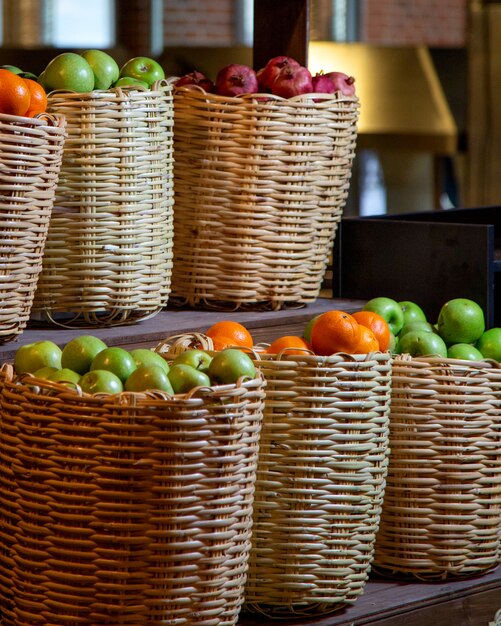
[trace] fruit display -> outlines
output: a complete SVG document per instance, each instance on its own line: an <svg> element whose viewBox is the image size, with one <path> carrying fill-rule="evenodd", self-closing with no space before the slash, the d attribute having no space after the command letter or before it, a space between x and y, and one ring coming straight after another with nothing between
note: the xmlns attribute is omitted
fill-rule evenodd
<svg viewBox="0 0 501 626"><path fill-rule="evenodd" d="M191 71L178 79L175 84L177 87L190 86L200 87L207 91L218 95L230 97L256 93L268 93L285 98L289 98L300 95L314 93L330 94L339 93L346 96L355 96L355 78L338 71L322 72L312 75L308 68L302 65L293 58L286 56L278 56L270 59L263 68L256 71L248 65L238 64L228 64L219 70L214 81L198 70Z"/></svg>
<svg viewBox="0 0 501 626"><path fill-rule="evenodd" d="M22 72L16 67L3 65L0 69L0 113L26 117L32 117L38 114L45 112L47 107L47 95L44 87L34 80L30 76L36 77L30 74Z"/></svg>
<svg viewBox="0 0 501 626"><path fill-rule="evenodd" d="M81 93L85 93L95 90L106 90L113 87L136 86L148 88L157 81L165 78L164 70L158 62L148 57L140 56L130 59L120 67L112 56L102 50L87 50L79 54L72 52L65 52L58 55L49 62L38 78L38 80L48 92L55 90L69 90Z"/></svg>
<svg viewBox="0 0 501 626"><path fill-rule="evenodd" d="M472 300L458 297L445 302L441 308L436 320L428 319L420 304L410 301L396 301L383 295L368 301L363 307L364 311L371 311L377 313L386 320L391 332L389 348L393 354L408 354L414 357L423 356L437 356L447 358L476 361L486 359L501 361L501 328L495 327L486 330L484 312L478 304Z"/></svg>
<svg viewBox="0 0 501 626"><path fill-rule="evenodd" d="M256 369L251 358L239 347L225 348L213 356L204 350L194 349L185 351L169 363L160 355L149 349L139 348L130 351L120 347L110 346L97 337L90 335L79 335L61 347L49 340L42 340L21 346L15 353L13 366L17 375L31 374L36 378L64 384L72 389L78 385L84 393L92 394L101 393L115 394L124 391L137 392L156 390L171 394L186 393L194 388L236 383L240 379L253 379L256 375ZM239 345L232 341L233 346Z"/></svg>
<svg viewBox="0 0 501 626"><path fill-rule="evenodd" d="M155 60L144 56L132 57L120 67L111 55L101 50L90 49L81 53L69 52L60 53L52 59L38 76L30 72L25 72L13 65L4 65L0 67L0 112L31 117L36 114L45 111L47 106L47 93L56 90L68 90L80 93L86 93L96 90L105 90L115 87L139 87L148 89L157 81L165 78L164 68Z"/></svg>

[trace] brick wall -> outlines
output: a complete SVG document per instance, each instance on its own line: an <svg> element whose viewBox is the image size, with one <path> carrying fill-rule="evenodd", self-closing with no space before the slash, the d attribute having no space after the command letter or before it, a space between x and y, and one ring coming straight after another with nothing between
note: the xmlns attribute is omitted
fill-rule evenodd
<svg viewBox="0 0 501 626"><path fill-rule="evenodd" d="M371 43L385 45L411 45L422 44L434 47L460 47L465 44L467 0L361 0L361 40ZM164 0L165 13L164 26L165 47L182 45L219 46L234 45L237 28L235 24L237 0ZM312 39L322 38L328 30L322 26L330 0L312 0Z"/></svg>
<svg viewBox="0 0 501 626"><path fill-rule="evenodd" d="M461 47L465 45L466 29L467 0L363 0L362 35L361 39L370 43L386 45L411 45L422 44L434 47Z"/></svg>
<svg viewBox="0 0 501 626"><path fill-rule="evenodd" d="M236 3L232 0L164 0L165 17L164 22L164 41L166 47L183 45L218 46L232 45L235 41L235 7Z"/></svg>

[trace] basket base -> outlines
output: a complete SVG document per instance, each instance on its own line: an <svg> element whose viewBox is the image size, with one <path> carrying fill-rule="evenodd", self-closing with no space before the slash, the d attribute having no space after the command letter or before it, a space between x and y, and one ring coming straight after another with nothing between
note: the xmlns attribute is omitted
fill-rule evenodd
<svg viewBox="0 0 501 626"><path fill-rule="evenodd" d="M401 581L414 582L418 581L425 582L462 580L484 575L497 569L501 563L496 564L485 568L471 568L459 571L434 570L410 571L388 568L372 565L371 571L375 575L382 578L391 579L397 579Z"/></svg>
<svg viewBox="0 0 501 626"><path fill-rule="evenodd" d="M186 298L171 296L169 299L169 308L173 308L194 310L233 311L274 311L304 308L307 304L315 301L315 299L300 301L259 301L251 302L233 301L209 299L203 299L196 302L191 302Z"/></svg>

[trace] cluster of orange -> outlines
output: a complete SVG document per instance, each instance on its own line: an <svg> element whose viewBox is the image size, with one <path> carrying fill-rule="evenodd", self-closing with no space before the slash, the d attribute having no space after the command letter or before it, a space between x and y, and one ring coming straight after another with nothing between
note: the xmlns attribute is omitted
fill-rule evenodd
<svg viewBox="0 0 501 626"><path fill-rule="evenodd" d="M28 78L24 78L6 69L0 69L0 113L28 117L32 117L47 110L47 96L43 87L34 80Z"/></svg>
<svg viewBox="0 0 501 626"><path fill-rule="evenodd" d="M333 310L324 313L314 318L306 325L303 337L290 335L278 337L267 347L266 352L270 354L278 354L285 351L289 354L300 354L311 353L322 356L327 356L340 352L351 354L365 354L375 351L386 351L389 346L391 335L389 327L385 319L373 311L361 311L351 314L338 310ZM212 339L215 350L222 350L231 346L237 346L252 348L254 344L251 333L242 324L232 321L220 321L209 328L205 334Z"/></svg>

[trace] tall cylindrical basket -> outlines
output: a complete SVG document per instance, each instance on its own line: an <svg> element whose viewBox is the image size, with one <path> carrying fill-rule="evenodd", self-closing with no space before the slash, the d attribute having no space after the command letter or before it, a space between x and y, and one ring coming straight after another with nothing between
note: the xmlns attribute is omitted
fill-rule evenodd
<svg viewBox="0 0 501 626"><path fill-rule="evenodd" d="M28 624L73 626L124 625L235 626L243 602L252 524L252 505L264 397L262 377L216 387L198 388L183 396L152 392L90 395L28 375L17 377L9 364L0 368L0 401L3 409L0 425L0 596L3 626L24 626Z"/></svg>
<svg viewBox="0 0 501 626"><path fill-rule="evenodd" d="M16 338L25 328L30 316L35 291L42 266L42 261L61 163L65 136L65 120L63 116L46 114L31 118L0 114L0 341L5 342Z"/></svg>
<svg viewBox="0 0 501 626"><path fill-rule="evenodd" d="M160 80L149 89L118 88L87 93L53 92L49 95L49 110L64 114L68 125L68 134L40 279L33 308L42 319L70 327L133 323L155 315L166 305L170 291L172 264L173 224L173 112L171 84Z"/></svg>
<svg viewBox="0 0 501 626"><path fill-rule="evenodd" d="M411 358L408 354L394 358L390 426L390 460L385 499L376 546L375 565L384 574L416 577L430 580L450 577L477 575L501 564L501 368L498 363L483 361L478 362L432 357Z"/></svg>
<svg viewBox="0 0 501 626"><path fill-rule="evenodd" d="M245 594L245 609L274 617L310 616L335 611L344 605L353 603L362 593L372 565L384 494L388 461L391 361L389 353L373 353L366 355L338 354L323 358L306 352L301 355L284 352L279 355L256 353L254 362L266 380L263 425L261 433L254 505L252 543ZM196 334L158 344L156 351L172 355L198 345L210 350L213 342L205 335Z"/></svg>
<svg viewBox="0 0 501 626"><path fill-rule="evenodd" d="M268 94L255 94L239 97L222 97L196 88L181 87L174 90L175 129L175 224L172 302L200 308L233 309L283 308L313 302L318 296L348 192L356 142L359 101L355 96L312 94L286 99Z"/></svg>

